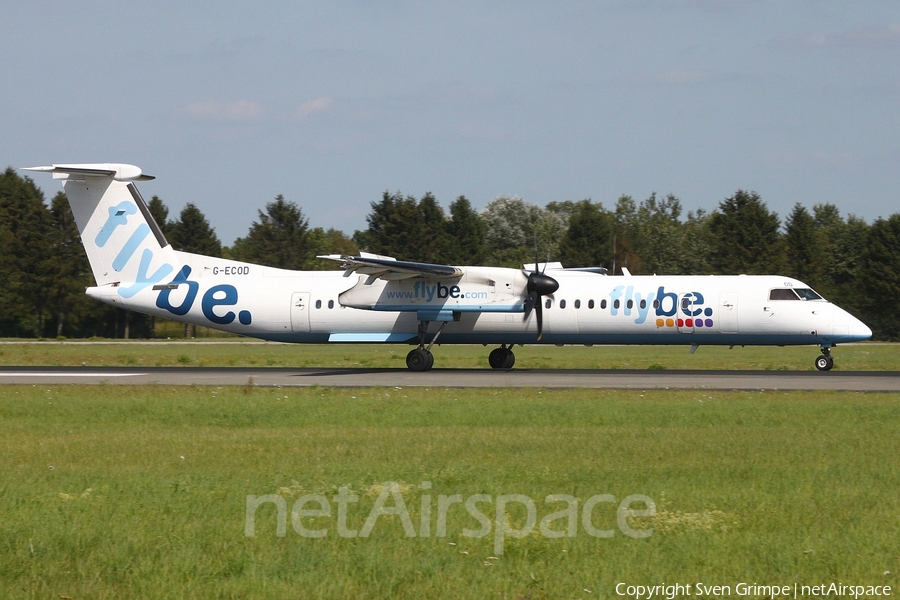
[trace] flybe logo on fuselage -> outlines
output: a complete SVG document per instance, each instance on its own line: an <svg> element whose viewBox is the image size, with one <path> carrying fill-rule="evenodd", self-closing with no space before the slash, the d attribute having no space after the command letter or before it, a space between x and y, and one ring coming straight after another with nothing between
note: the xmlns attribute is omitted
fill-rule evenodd
<svg viewBox="0 0 900 600"><path fill-rule="evenodd" d="M411 289L388 290L386 293L388 299L398 299L421 300L428 302L432 302L436 300L442 302L451 299L486 299L490 296L487 291L470 291L464 290L459 286L454 284L446 285L439 281L433 284L430 284L423 281L416 281Z"/></svg>
<svg viewBox="0 0 900 600"><path fill-rule="evenodd" d="M220 284L210 287L203 295L201 301L201 308L204 315L209 321L219 325L226 325L232 323L235 319L235 313L229 310L220 315L215 311L216 307L227 307L236 305L238 301L238 291L233 285L225 284ZM195 301L199 290L199 283L188 279L192 269L186 264L170 283L179 285L183 284L187 286L187 292L179 304L173 305L170 299L171 289L167 288L160 291L156 301L157 307L164 309L175 315L180 316L187 314ZM252 314L246 310L241 310L237 315L238 321L244 325L249 325L252 321Z"/></svg>
<svg viewBox="0 0 900 600"><path fill-rule="evenodd" d="M201 297L201 308L203 315L211 322L218 325L232 324L236 317L241 324L248 325L252 322L252 314L246 310L239 311L236 316L233 311L216 308L234 306L238 303L238 292L234 285L222 284L211 286ZM183 316L191 310L199 291L199 283L188 279L192 269L186 264L159 293L156 300L156 306L178 316ZM158 284L174 270L174 266L166 261L150 274L150 266L155 256L152 248L143 248L134 281L118 287L118 294L124 298L130 298L150 285ZM135 203L127 200L108 208L108 216L94 240L98 248L104 248L118 227L128 225L129 217L140 212ZM142 221L134 229L113 260L112 268L119 273L130 264L138 249L151 232L149 225ZM171 292L184 284L188 290L180 302L173 304L170 298Z"/></svg>
<svg viewBox="0 0 900 600"><path fill-rule="evenodd" d="M634 286L618 285L609 294L608 310L612 316L635 317L634 322L640 324L645 323L652 312L656 317L656 327L710 327L714 325L712 308L705 305L705 299L701 292L694 291L685 293L680 297L674 292L665 291L665 286L660 286L656 291L643 294L635 290Z"/></svg>

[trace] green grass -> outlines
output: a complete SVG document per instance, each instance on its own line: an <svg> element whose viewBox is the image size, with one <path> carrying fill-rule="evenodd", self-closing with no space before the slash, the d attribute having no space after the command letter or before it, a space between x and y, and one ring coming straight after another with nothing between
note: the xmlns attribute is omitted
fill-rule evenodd
<svg viewBox="0 0 900 600"><path fill-rule="evenodd" d="M404 345L304 345L245 343L240 342L211 344L193 343L166 344L162 342L133 343L72 343L38 342L34 343L0 343L0 365L21 366L33 365L144 366L405 367L405 357L411 347ZM819 351L814 347L735 347L702 346L692 355L688 346L570 346L562 347L533 345L515 348L516 368L603 369L688 369L813 370L813 362ZM900 370L900 344L863 343L837 347L833 352L836 370ZM436 368L488 368L487 356L492 348L478 345L446 345L433 348Z"/></svg>
<svg viewBox="0 0 900 600"><path fill-rule="evenodd" d="M900 568L900 435L900 395L851 393L453 389L212 388L98 386L4 386L0 393L0 598L188 598L403 597L526 598L615 597L615 583L813 584L832 582L897 585ZM273 504L257 509L255 537L244 536L247 495L279 494L289 507L306 493L332 497L345 485L360 498L348 508L348 527L361 529L383 483L396 480L414 524L420 525L422 496L485 494L522 494L536 501L538 520L565 505L543 503L547 494L571 494L582 503L594 494L645 494L657 503L657 516L629 519L634 528L654 527L649 539L632 539L618 531L614 504L597 505L594 525L616 531L610 539L587 536L579 518L576 536L552 539L536 533L505 542L503 555L496 555L493 536L472 539L461 532L480 524L458 505L449 511L446 537L435 537L436 507L428 537L406 537L398 516L380 516L369 538L345 538L336 534L336 516L305 519L308 528L329 528L325 538L303 538L288 523L285 537L276 536ZM509 526L523 526L524 512L511 509Z"/></svg>

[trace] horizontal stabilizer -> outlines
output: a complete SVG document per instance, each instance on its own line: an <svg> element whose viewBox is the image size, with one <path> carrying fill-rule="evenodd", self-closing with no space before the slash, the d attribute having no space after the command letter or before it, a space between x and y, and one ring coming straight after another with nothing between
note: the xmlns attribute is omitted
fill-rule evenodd
<svg viewBox="0 0 900 600"><path fill-rule="evenodd" d="M48 172L53 174L54 179L62 179L92 177L108 177L118 181L147 181L155 179L155 177L143 174L140 168L134 165L122 164L103 163L101 164L55 164L51 166L44 166L23 168L23 170L43 172Z"/></svg>

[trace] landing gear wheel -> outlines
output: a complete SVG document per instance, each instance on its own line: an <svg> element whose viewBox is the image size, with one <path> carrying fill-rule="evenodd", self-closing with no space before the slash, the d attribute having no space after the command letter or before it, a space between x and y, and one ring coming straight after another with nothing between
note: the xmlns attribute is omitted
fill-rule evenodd
<svg viewBox="0 0 900 600"><path fill-rule="evenodd" d="M506 359L506 354L508 351L504 348L496 348L490 352L489 357L489 363L492 369L498 369L503 368L503 365Z"/></svg>
<svg viewBox="0 0 900 600"><path fill-rule="evenodd" d="M407 367L413 371L426 371L432 369L434 362L434 357L432 353L424 348L416 348L408 353L406 360Z"/></svg>
<svg viewBox="0 0 900 600"><path fill-rule="evenodd" d="M515 363L515 356L511 349L501 347L493 350L489 355L489 363L492 369L511 369Z"/></svg>
<svg viewBox="0 0 900 600"><path fill-rule="evenodd" d="M815 363L817 370L822 371L827 371L831 370L834 364L834 358L829 354L822 354L816 358Z"/></svg>

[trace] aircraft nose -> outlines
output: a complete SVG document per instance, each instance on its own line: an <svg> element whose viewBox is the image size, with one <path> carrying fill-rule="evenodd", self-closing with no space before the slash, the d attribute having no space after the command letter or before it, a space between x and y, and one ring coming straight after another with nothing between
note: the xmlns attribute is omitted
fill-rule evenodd
<svg viewBox="0 0 900 600"><path fill-rule="evenodd" d="M849 335L853 340L858 341L869 339L872 335L872 330L860 320L851 316L849 327Z"/></svg>
<svg viewBox="0 0 900 600"><path fill-rule="evenodd" d="M833 334L835 341L845 342L862 341L868 339L872 336L872 331L868 326L848 312L839 307L834 306L832 318Z"/></svg>

